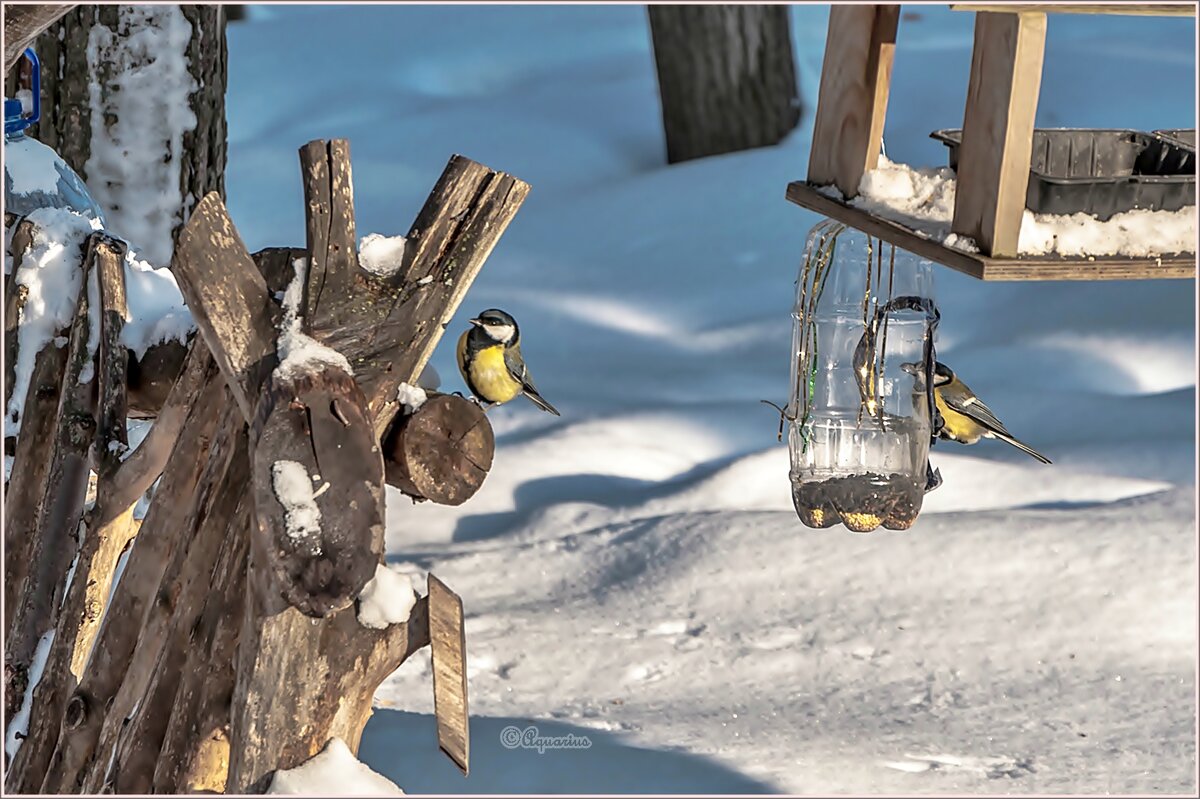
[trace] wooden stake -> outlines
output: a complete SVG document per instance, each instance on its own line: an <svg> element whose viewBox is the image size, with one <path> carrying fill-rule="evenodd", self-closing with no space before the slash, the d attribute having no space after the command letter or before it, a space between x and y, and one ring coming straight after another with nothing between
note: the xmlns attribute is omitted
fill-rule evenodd
<svg viewBox="0 0 1200 799"><path fill-rule="evenodd" d="M1041 79L1046 28L1046 13L1003 13L981 12L976 15L974 47L963 127L963 140L959 151L953 232L973 238L984 255L993 257L1016 256L1019 250L1019 236L1027 195L1035 118Z"/></svg>
<svg viewBox="0 0 1200 799"><path fill-rule="evenodd" d="M435 710L439 746L462 771L465 777L469 772L469 719L466 668L466 651L462 599L431 573L428 577L430 638L432 657Z"/></svg>
<svg viewBox="0 0 1200 799"><path fill-rule="evenodd" d="M899 5L836 5L831 8L808 171L808 181L817 185L835 185L847 199L857 195L863 173L876 167L881 146L900 9Z"/></svg>

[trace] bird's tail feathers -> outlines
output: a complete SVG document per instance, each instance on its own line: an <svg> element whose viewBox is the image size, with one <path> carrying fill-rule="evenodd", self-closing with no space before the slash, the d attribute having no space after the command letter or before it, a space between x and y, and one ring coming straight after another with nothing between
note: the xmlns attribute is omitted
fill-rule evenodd
<svg viewBox="0 0 1200 799"><path fill-rule="evenodd" d="M533 386L525 385L523 393L536 405L543 410L548 412L556 416L561 416L560 412L540 395Z"/></svg>
<svg viewBox="0 0 1200 799"><path fill-rule="evenodd" d="M993 434L997 438L1017 448L1045 464L1053 463L1046 457L1021 441L1010 435L994 431Z"/></svg>

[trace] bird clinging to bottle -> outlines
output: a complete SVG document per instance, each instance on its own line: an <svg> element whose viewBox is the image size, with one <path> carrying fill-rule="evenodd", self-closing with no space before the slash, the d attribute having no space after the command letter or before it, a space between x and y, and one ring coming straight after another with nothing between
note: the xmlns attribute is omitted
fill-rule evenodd
<svg viewBox="0 0 1200 799"><path fill-rule="evenodd" d="M457 359L460 371L469 389L478 400L489 405L505 403L522 393L541 409L558 416L560 412L541 396L534 385L521 355L518 325L514 318L502 310L490 309L469 320L472 327L463 333L457 345Z"/></svg>
<svg viewBox="0 0 1200 799"><path fill-rule="evenodd" d="M943 425L938 433L938 438L968 445L976 443L982 438L992 438L1004 441L1028 454L1043 463L1050 464L1050 460L1026 444L1014 437L996 417L989 407L978 398L970 388L957 377L953 370L939 361L935 364L933 381L935 404L942 417ZM905 371L923 377L923 370L919 364L903 364Z"/></svg>

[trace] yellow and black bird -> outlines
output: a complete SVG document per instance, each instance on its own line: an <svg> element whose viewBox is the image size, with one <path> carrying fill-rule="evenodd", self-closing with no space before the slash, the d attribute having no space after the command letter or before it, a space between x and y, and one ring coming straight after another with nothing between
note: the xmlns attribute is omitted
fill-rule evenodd
<svg viewBox="0 0 1200 799"><path fill-rule="evenodd" d="M934 369L934 396L937 409L942 417L943 425L938 434L939 438L968 445L976 443L982 438L992 438L1004 441L1026 453L1043 463L1050 464L1050 460L1026 444L1014 437L996 417L989 407L943 363L937 362ZM905 371L915 374L921 374L917 364L903 364Z"/></svg>
<svg viewBox="0 0 1200 799"><path fill-rule="evenodd" d="M521 354L519 329L514 318L506 312L496 309L488 309L469 321L473 326L463 333L457 345L457 358L460 371L469 389L476 398L488 405L505 403L522 393L541 409L558 416L560 412L541 396L535 387Z"/></svg>

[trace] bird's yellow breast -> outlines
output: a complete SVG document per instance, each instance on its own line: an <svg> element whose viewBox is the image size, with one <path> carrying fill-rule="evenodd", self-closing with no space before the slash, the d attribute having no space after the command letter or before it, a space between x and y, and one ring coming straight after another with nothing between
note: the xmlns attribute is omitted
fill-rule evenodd
<svg viewBox="0 0 1200 799"><path fill-rule="evenodd" d="M987 430L969 417L950 408L944 400L940 391L935 391L935 404L942 417L944 426L943 431L953 440L968 444L975 443Z"/></svg>
<svg viewBox="0 0 1200 799"><path fill-rule="evenodd" d="M521 392L522 384L512 378L505 361L505 347L499 344L479 350L475 354L468 362L469 355L466 349L466 333L459 343L459 364L464 378L475 395L486 402L495 403L507 402L515 397Z"/></svg>

